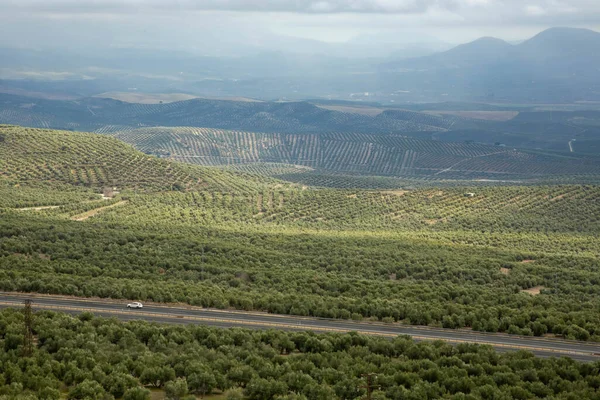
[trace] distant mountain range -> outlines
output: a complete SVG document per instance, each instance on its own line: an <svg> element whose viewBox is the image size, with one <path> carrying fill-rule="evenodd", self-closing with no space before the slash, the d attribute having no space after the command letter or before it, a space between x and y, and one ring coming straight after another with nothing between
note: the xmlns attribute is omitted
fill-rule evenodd
<svg viewBox="0 0 600 400"><path fill-rule="evenodd" d="M408 67L419 68L469 68L480 65L490 66L497 63L505 65L521 63L538 66L543 63L557 63L561 66L565 65L565 60L570 57L569 65L579 64L598 72L598 66L585 63L593 60L600 61L600 33L585 29L563 28L551 28L540 33L530 39L515 45L494 37L484 37L469 43L457 46L449 50L432 55L400 61L386 65L391 68L397 67L404 68ZM547 68L554 66L545 64Z"/></svg>
<svg viewBox="0 0 600 400"><path fill-rule="evenodd" d="M386 63L381 66L381 72L397 78L399 82L408 82L412 90L421 91L425 88L451 98L461 98L548 103L557 102L571 102L581 100L600 100L600 33L584 29L562 28L553 28L542 32L530 39L516 45L512 45L502 40L488 37L479 39L443 52L428 56Z"/></svg>
<svg viewBox="0 0 600 400"><path fill-rule="evenodd" d="M499 39L487 37L440 52L433 52L448 48L446 44L416 37L412 42L390 37L363 37L339 46L324 46L308 41L288 46L289 50L282 49L225 57L195 55L179 51L140 49L104 49L82 55L67 52L0 49L0 76L10 79L0 83L0 91L15 93L50 92L72 97L85 97L109 91L184 92L197 95L218 97L241 96L266 100L283 99L300 100L310 98L345 100L375 101L387 104L456 101L478 102L563 104L584 101L600 101L600 33L586 29L552 28L518 44L511 44ZM388 53L387 58L382 57L382 43L387 43ZM377 51L368 51L369 42Z"/></svg>

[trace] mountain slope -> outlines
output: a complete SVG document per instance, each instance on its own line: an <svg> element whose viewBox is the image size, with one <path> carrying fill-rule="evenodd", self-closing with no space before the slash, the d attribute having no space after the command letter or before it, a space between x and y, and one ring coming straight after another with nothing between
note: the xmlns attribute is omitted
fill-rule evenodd
<svg viewBox="0 0 600 400"><path fill-rule="evenodd" d="M587 29L565 28L550 28L540 33L520 44L517 47L523 55L534 55L539 58L545 59L554 58L558 55L565 56L575 56L594 57L599 56L597 52L600 47L600 33Z"/></svg>
<svg viewBox="0 0 600 400"><path fill-rule="evenodd" d="M522 43L514 46L500 40L491 38L483 38L431 56L398 61L382 65L382 73L387 74L389 80L403 85L405 90L437 97L441 99L445 96L455 99L469 99L532 103L565 103L586 100L600 100L600 82L597 78L600 59L600 33L583 29L555 28L545 31Z"/></svg>
<svg viewBox="0 0 600 400"><path fill-rule="evenodd" d="M486 65L510 56L511 52L514 51L514 47L503 40L491 37L483 37L472 42L460 45L444 52L420 58L409 60L401 65L416 68L470 68L477 65Z"/></svg>
<svg viewBox="0 0 600 400"><path fill-rule="evenodd" d="M555 62L562 59L570 59L571 63L585 66L585 61L599 58L600 42L600 33L586 29L560 28L552 28L542 32L518 45L512 45L500 39L489 37L484 37L469 43L459 45L447 51L429 56L404 60L395 63L396 67L409 68L426 68L433 69L482 67L489 64L522 65L532 62L534 67L539 62ZM546 68L553 66L546 64Z"/></svg>

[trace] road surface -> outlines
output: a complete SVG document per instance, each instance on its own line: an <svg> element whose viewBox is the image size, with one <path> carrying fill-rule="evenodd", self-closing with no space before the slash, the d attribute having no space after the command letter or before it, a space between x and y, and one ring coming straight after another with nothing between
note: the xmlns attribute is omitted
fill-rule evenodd
<svg viewBox="0 0 600 400"><path fill-rule="evenodd" d="M567 356L580 361L600 361L600 344L540 337L525 337L513 335L485 333L469 331L390 324L290 316L255 312L231 311L208 309L189 306L171 306L155 304L146 304L143 309L131 310L126 308L127 301L120 301L100 299L88 299L59 296L11 293L0 292L0 308L13 307L22 307L25 299L32 299L34 311L41 310L51 310L77 314L88 311L100 316L115 317L124 320L143 320L152 322L169 323L200 324L219 327L238 327L260 329L280 329L284 330L344 333L354 331L362 334L392 338L401 335L410 335L416 340L442 340L453 344L462 343L474 343L490 345L501 351L528 350L541 357L559 356Z"/></svg>

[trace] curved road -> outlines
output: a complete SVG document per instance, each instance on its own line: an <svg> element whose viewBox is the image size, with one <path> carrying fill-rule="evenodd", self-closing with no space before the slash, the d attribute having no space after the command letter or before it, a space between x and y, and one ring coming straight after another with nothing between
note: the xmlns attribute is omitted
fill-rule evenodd
<svg viewBox="0 0 600 400"><path fill-rule="evenodd" d="M0 292L0 308L13 307L22 307L25 299L31 299L33 310L51 310L77 314L88 311L100 316L115 317L125 320L141 320L164 323L201 324L220 327L239 327L259 329L274 329L321 332L336 332L343 333L353 331L368 335L387 337L395 337L399 335L408 335L417 340L441 340L451 343L473 343L490 345L500 351L519 350L526 350L543 357L558 356L567 356L580 361L600 361L600 344L539 337L525 337L513 335L484 333L462 330L456 330L403 325L290 316L255 312L231 311L208 309L189 306L172 306L156 304L146 304L142 310L130 310L126 308L127 301L75 298L70 297Z"/></svg>

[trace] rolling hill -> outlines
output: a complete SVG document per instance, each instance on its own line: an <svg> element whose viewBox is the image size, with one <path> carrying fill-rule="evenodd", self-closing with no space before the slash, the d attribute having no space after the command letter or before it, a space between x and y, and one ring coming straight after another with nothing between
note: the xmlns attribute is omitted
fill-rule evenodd
<svg viewBox="0 0 600 400"><path fill-rule="evenodd" d="M327 109L307 102L256 102L198 99L161 104L136 104L101 98L87 98L75 101L34 99L12 95L0 95L0 122L37 127L55 127L72 130L84 130L118 137L146 153L199 165L234 165L254 163L273 163L311 168L275 176L307 184L322 182L322 175L345 175L343 186L362 185L371 180L359 179L352 185L346 176L380 176L419 180L512 181L558 179L570 182L588 182L590 177L599 175L600 111L551 112L523 111L513 113L505 120L496 121L449 114L443 109L424 112L399 109L382 109L376 113L354 112L347 107L340 110ZM89 172L96 178L104 173Z"/></svg>
<svg viewBox="0 0 600 400"><path fill-rule="evenodd" d="M195 99L164 104L137 104L102 98L87 98L75 101L36 99L16 95L0 94L0 123L47 128L65 129L103 133L145 126L186 126L266 132L305 133L314 133L335 131L354 132L384 133L402 131L434 131L443 130L456 123L459 118L450 116L434 116L407 111L387 111L375 117L371 117L355 113L340 112L325 109L306 102L256 102L221 100Z"/></svg>
<svg viewBox="0 0 600 400"><path fill-rule="evenodd" d="M454 143L419 139L402 135L387 135L350 133L294 134L230 131L205 128L146 128L114 133L115 137L132 144L140 150L173 160L202 165L241 165L259 163L277 163L302 167L279 173L274 169L272 175L294 181L304 181L307 175L322 174L400 177L414 179L491 181L512 180L542 180L568 176L575 180L600 175L600 161L598 157L584 156L573 154L520 150L509 147L459 142ZM452 133L446 132L438 135L447 135Z"/></svg>
<svg viewBox="0 0 600 400"><path fill-rule="evenodd" d="M258 187L267 181L237 173L237 174L215 169L208 169L181 163L176 163L144 154L123 142L111 137L85 133L26 128L0 125L0 184L9 186L18 185L50 187L67 185L98 190L106 186L115 186L120 189L159 190L195 190L208 187L219 188L223 190L244 187Z"/></svg>

